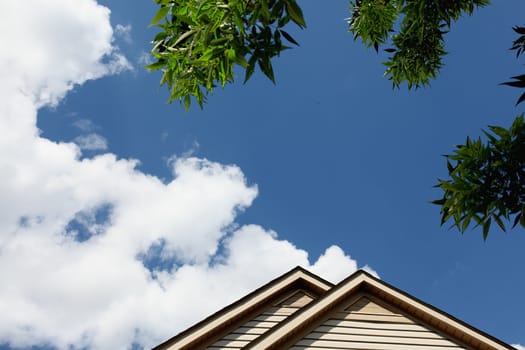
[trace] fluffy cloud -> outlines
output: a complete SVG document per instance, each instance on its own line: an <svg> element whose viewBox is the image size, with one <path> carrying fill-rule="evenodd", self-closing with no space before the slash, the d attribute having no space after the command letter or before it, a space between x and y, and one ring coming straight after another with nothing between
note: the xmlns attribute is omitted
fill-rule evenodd
<svg viewBox="0 0 525 350"><path fill-rule="evenodd" d="M105 150L108 148L107 141L104 137L100 135L95 133L90 133L92 134L82 135L75 138L74 141L82 150Z"/></svg>
<svg viewBox="0 0 525 350"><path fill-rule="evenodd" d="M331 247L314 263L309 262L307 253L287 241L278 239L277 234L255 225L236 227L235 216L250 206L257 194L257 186L248 184L240 168L188 156L172 161L173 178L168 182L136 170L137 161L122 159L111 153L82 158L82 148L73 143L57 143L41 137L36 122L38 107L57 104L73 87L86 81L129 69L129 63L112 45L113 31L109 22L109 10L92 0L1 0L0 5L0 77L0 130L7 130L0 139L0 243L0 344L8 342L13 348L47 344L60 349L126 349L133 343L150 347L227 303L296 265L302 265L336 282L357 268L357 264L338 247ZM196 302L205 299L210 303Z"/></svg>
<svg viewBox="0 0 525 350"><path fill-rule="evenodd" d="M75 85L129 68L129 63L112 45L113 32L109 20L110 10L91 0L29 0L25 1L3 0L0 4L1 19L0 24L0 35L2 42L0 73L2 77L2 85L11 89L16 88L19 92L30 98L39 106L46 104L55 104Z"/></svg>
<svg viewBox="0 0 525 350"><path fill-rule="evenodd" d="M524 346L517 344L513 344L512 346L517 349L520 350L525 350L525 346Z"/></svg>

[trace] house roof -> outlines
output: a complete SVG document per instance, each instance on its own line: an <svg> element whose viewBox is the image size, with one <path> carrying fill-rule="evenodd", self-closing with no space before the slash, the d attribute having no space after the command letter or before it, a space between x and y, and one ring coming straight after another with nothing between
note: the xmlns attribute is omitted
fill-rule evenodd
<svg viewBox="0 0 525 350"><path fill-rule="evenodd" d="M310 272L298 266L281 276L273 280L244 297L220 310L198 323L157 346L152 350L161 350L204 349L215 341L220 339L234 329L255 318L261 314L289 298L293 298L298 293L302 293L312 301L333 288L333 284Z"/></svg>
<svg viewBox="0 0 525 350"><path fill-rule="evenodd" d="M335 286L300 267L296 267L282 276L272 281L158 346L153 350L210 349L242 349L259 350L282 349L347 349L351 348L368 349L441 349L515 350L513 347L398 289L361 270L353 274Z"/></svg>

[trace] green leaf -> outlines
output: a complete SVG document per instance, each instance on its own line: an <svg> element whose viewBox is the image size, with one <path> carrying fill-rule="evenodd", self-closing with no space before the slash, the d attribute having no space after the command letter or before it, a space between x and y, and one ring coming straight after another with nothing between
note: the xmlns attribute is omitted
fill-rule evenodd
<svg viewBox="0 0 525 350"><path fill-rule="evenodd" d="M246 83L252 75L253 74L255 69L255 65L258 59L258 55L257 51L255 51L250 58L248 62L248 66L246 69L244 83Z"/></svg>
<svg viewBox="0 0 525 350"><path fill-rule="evenodd" d="M149 25L149 27L150 27L156 24L164 18L166 17L166 16L169 12L171 8L166 6L167 7L162 7L158 10L153 19Z"/></svg>
<svg viewBox="0 0 525 350"><path fill-rule="evenodd" d="M501 83L501 85L505 85L515 87L521 88L525 88L525 81L509 81L511 82L507 82Z"/></svg>
<svg viewBox="0 0 525 350"><path fill-rule="evenodd" d="M270 61L267 57L263 57L265 58L259 60L258 62L262 72L275 84L274 72L273 71L272 65Z"/></svg>
<svg viewBox="0 0 525 350"><path fill-rule="evenodd" d="M293 21L302 28L306 28L306 24L305 21L303 17L303 13L301 9L295 0L285 0L286 11Z"/></svg>
<svg viewBox="0 0 525 350"><path fill-rule="evenodd" d="M525 93L523 93L519 98L516 103L516 105L520 104L521 102L525 101Z"/></svg>
<svg viewBox="0 0 525 350"><path fill-rule="evenodd" d="M233 20L235 25L239 30L243 35L244 33L244 28L243 15L236 9L234 9L233 12Z"/></svg>
<svg viewBox="0 0 525 350"><path fill-rule="evenodd" d="M165 67L166 63L165 61L159 61L145 66L145 68L150 70L153 71L161 69Z"/></svg>
<svg viewBox="0 0 525 350"><path fill-rule="evenodd" d="M447 168L449 173L453 173L454 171L454 167L447 159Z"/></svg>
<svg viewBox="0 0 525 350"><path fill-rule="evenodd" d="M237 56L236 57L236 53L234 49L230 48L230 49L225 50L225 53L228 59L233 61L235 60Z"/></svg>
<svg viewBox="0 0 525 350"><path fill-rule="evenodd" d="M507 136L509 133L506 129L498 126L489 126L489 127L494 133L502 138Z"/></svg>
<svg viewBox="0 0 525 350"><path fill-rule="evenodd" d="M185 95L184 98L184 104L186 111L188 111L190 107L191 100L190 95Z"/></svg>
<svg viewBox="0 0 525 350"><path fill-rule="evenodd" d="M430 203L438 205L443 205L445 203L446 199L444 198L436 200L434 200L430 201Z"/></svg>
<svg viewBox="0 0 525 350"><path fill-rule="evenodd" d="M518 213L514 219L514 221L512 227L513 228L519 223L522 215L521 213Z"/></svg>
<svg viewBox="0 0 525 350"><path fill-rule="evenodd" d="M461 227L461 231L463 232L467 229L469 225L471 220L471 216L467 216L467 217L463 219L463 223Z"/></svg>
<svg viewBox="0 0 525 350"><path fill-rule="evenodd" d="M236 52L235 62L239 65L243 67L243 68L247 68L249 65L245 58L243 56Z"/></svg>
<svg viewBox="0 0 525 350"><path fill-rule="evenodd" d="M486 240L488 236L488 234L490 227L491 223L491 219L489 218L483 225L483 239Z"/></svg>
<svg viewBox="0 0 525 350"><path fill-rule="evenodd" d="M520 34L525 35L525 27L522 27L517 26L513 27L513 30L518 34Z"/></svg>
<svg viewBox="0 0 525 350"><path fill-rule="evenodd" d="M168 35L166 32L160 32L154 37L153 42L156 42L164 40Z"/></svg>
<svg viewBox="0 0 525 350"><path fill-rule="evenodd" d="M184 33L180 36L179 37L176 41L172 46L173 47L177 46L180 43L185 39L189 37L197 32L197 30L193 29Z"/></svg>
<svg viewBox="0 0 525 350"><path fill-rule="evenodd" d="M499 216L498 216L494 214L493 217L496 222L501 229L505 232L506 232L506 229L502 221Z"/></svg>
<svg viewBox="0 0 525 350"><path fill-rule="evenodd" d="M201 61L209 61L221 55L224 50L220 48L211 48L204 52L204 53L200 58Z"/></svg>
<svg viewBox="0 0 525 350"><path fill-rule="evenodd" d="M298 46L300 46L299 44L290 34L283 30L280 30L281 34L283 35L285 39L294 44Z"/></svg>

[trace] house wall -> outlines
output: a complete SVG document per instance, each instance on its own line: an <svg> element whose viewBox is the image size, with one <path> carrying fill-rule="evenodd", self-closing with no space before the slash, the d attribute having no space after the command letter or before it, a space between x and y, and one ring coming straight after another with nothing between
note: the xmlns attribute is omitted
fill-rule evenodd
<svg viewBox="0 0 525 350"><path fill-rule="evenodd" d="M299 291L287 296L281 301L275 303L254 318L247 322L228 334L218 341L205 349L209 350L216 350L223 349L234 350L241 349L283 321L303 307L315 299L303 291Z"/></svg>
<svg viewBox="0 0 525 350"><path fill-rule="evenodd" d="M454 350L467 349L456 342L443 336L429 327L413 320L395 309L363 296L348 306L335 310L328 318L297 342L289 349L296 350L347 349L380 350Z"/></svg>

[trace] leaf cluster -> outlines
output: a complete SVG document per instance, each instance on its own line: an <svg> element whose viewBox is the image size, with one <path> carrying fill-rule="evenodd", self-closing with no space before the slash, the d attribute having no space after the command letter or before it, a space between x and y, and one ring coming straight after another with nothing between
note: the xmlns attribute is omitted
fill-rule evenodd
<svg viewBox="0 0 525 350"><path fill-rule="evenodd" d="M518 57L525 52L525 27L516 26L512 28L516 33L520 35L513 43L513 46L509 49L516 51L516 57ZM503 83L503 85L513 86L511 87L525 88L525 74L512 77L513 81ZM517 99L516 105L517 105L525 100L525 92Z"/></svg>
<svg viewBox="0 0 525 350"><path fill-rule="evenodd" d="M352 16L348 19L349 29L354 35L354 39L360 38L367 47L373 46L377 52L382 45L390 45L384 50L391 54L385 64L387 68L385 74L393 83L396 88L405 81L409 89L426 85L437 76L443 64L442 60L446 53L444 46L444 36L450 28L452 23L465 14L470 15L475 9L489 4L489 0L351 0L350 9Z"/></svg>
<svg viewBox="0 0 525 350"><path fill-rule="evenodd" d="M161 86L166 84L171 92L169 102L177 99L184 103L185 107L189 108L192 95L202 108L207 94L212 93L215 87L219 86L223 87L234 80L234 66L242 66L245 70L245 83L252 75L257 65L272 82L275 82L271 58L278 55L289 47L283 43L283 38L290 43L298 45L295 39L283 29L290 21L301 28L306 26L302 12L295 0L154 0L160 7L150 25L156 25L161 31L154 37L152 55L157 61L147 66L150 70L162 70Z"/></svg>
<svg viewBox="0 0 525 350"><path fill-rule="evenodd" d="M447 164L450 180L439 180L437 187L441 188L444 192L443 198L432 202L441 206L442 224L453 219L453 225L463 232L467 229L472 221L483 229L483 236L486 240L492 221L496 222L499 227L505 231L506 227L503 220L512 221L513 227L520 223L525 229L525 126L523 115L517 117L509 129L491 125L488 132L484 131L488 143L483 143L480 137L476 140L467 139L465 144L458 146L453 155L447 155Z"/></svg>

